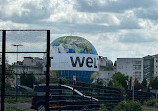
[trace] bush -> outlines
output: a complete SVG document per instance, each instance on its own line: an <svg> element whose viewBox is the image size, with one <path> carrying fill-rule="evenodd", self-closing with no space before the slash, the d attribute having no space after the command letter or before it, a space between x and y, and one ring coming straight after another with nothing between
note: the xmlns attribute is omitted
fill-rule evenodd
<svg viewBox="0 0 158 111"><path fill-rule="evenodd" d="M101 104L101 109L100 107L99 111L107 111L106 106L103 104Z"/></svg>
<svg viewBox="0 0 158 111"><path fill-rule="evenodd" d="M157 101L155 100L157 99L151 99L147 101L146 104L148 106L155 106Z"/></svg>
<svg viewBox="0 0 158 111"><path fill-rule="evenodd" d="M114 111L142 111L142 108L140 103L135 101L123 101L117 105L113 110Z"/></svg>
<svg viewBox="0 0 158 111"><path fill-rule="evenodd" d="M156 104L155 107L158 108L158 104Z"/></svg>

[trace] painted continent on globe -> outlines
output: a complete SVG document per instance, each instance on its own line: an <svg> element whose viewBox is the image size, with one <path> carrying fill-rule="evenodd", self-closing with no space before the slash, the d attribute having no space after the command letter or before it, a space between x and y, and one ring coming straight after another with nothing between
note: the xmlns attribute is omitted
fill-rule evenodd
<svg viewBox="0 0 158 111"><path fill-rule="evenodd" d="M55 53L53 54L60 53L79 53L92 54L96 54L97 56L97 53L94 47L90 42L85 39L80 37L70 36L64 36L66 37L61 37L55 40L51 43L51 53Z"/></svg>

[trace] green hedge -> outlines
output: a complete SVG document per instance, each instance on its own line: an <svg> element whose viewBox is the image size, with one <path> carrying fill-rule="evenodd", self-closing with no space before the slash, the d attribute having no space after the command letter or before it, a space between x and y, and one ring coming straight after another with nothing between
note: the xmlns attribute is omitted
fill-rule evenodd
<svg viewBox="0 0 158 111"><path fill-rule="evenodd" d="M107 109L105 105L103 104L101 104L101 109L100 107L99 111L107 111Z"/></svg>
<svg viewBox="0 0 158 111"><path fill-rule="evenodd" d="M136 101L123 101L119 103L112 111L142 111L142 108L140 103Z"/></svg>
<svg viewBox="0 0 158 111"><path fill-rule="evenodd" d="M145 101L145 105L150 106L155 106L157 102L156 99L152 98L154 99L149 99L146 103Z"/></svg>

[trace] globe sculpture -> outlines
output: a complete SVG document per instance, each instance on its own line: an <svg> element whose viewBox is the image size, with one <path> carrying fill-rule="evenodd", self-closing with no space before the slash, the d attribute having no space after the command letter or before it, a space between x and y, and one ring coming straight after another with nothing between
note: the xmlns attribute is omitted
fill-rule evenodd
<svg viewBox="0 0 158 111"><path fill-rule="evenodd" d="M51 60L51 65L50 72L51 76L59 78L65 78L69 80L73 80L73 76L77 77L76 78L76 81L87 82L89 83L92 82L95 77L96 76L99 69L98 66L98 55L96 50L92 44L87 40L81 37L73 36L65 36L57 39L52 42L50 48L50 57L54 59Z"/></svg>

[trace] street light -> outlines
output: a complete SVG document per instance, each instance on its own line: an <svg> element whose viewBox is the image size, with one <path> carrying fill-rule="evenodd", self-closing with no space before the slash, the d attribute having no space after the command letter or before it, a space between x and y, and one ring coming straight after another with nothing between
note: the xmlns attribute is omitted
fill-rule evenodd
<svg viewBox="0 0 158 111"><path fill-rule="evenodd" d="M20 46L24 46L20 44L15 44L12 46L16 46L17 48L17 63L18 61L18 47Z"/></svg>
<svg viewBox="0 0 158 111"><path fill-rule="evenodd" d="M17 68L16 71L16 79L15 77L16 85L16 89L15 87L16 93L16 103L17 101L17 95L18 91L17 84ZM17 64L18 62L18 47L20 46L24 46L20 44L13 44L15 45L11 45L17 47L17 53L16 51L17 55Z"/></svg>

